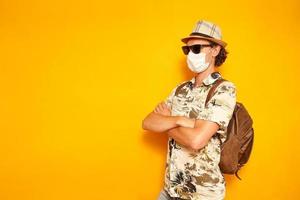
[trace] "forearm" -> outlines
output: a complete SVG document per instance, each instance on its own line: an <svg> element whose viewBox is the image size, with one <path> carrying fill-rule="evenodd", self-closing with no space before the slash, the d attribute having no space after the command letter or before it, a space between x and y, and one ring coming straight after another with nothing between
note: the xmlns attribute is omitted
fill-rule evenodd
<svg viewBox="0 0 300 200"><path fill-rule="evenodd" d="M168 136L172 138L178 143L192 150L196 150L195 146L199 140L199 133L195 132L197 131L197 129L185 127L176 127L172 129L171 129L167 132Z"/></svg>
<svg viewBox="0 0 300 200"><path fill-rule="evenodd" d="M155 132L164 132L168 130L173 128L178 127L177 122L179 118L178 116L166 116L152 112L150 113L149 113L147 117L143 120L142 125L143 129Z"/></svg>

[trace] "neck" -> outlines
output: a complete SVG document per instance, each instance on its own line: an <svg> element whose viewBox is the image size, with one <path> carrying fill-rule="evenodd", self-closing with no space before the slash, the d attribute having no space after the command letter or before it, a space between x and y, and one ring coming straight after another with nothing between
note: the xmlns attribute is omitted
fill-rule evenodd
<svg viewBox="0 0 300 200"><path fill-rule="evenodd" d="M198 73L195 77L195 82L194 87L196 87L200 85L202 85L202 81L210 74L217 71L215 66L210 66L209 68L202 72Z"/></svg>

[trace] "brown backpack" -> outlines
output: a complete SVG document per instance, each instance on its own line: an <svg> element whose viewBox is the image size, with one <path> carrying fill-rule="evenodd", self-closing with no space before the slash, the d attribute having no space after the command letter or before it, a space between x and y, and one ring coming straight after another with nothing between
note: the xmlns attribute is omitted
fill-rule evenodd
<svg viewBox="0 0 300 200"><path fill-rule="evenodd" d="M221 143L221 156L219 166L222 173L229 174L234 174L241 180L237 173L243 165L247 163L251 153L254 139L254 130L252 126L253 125L253 121L249 114L241 102L236 102L236 104L231 120L230 119L226 132L227 136L223 145L218 133L217 135ZM207 106L207 102L211 99L217 86L226 80L220 77L214 84L211 88L208 94L206 99L205 106Z"/></svg>

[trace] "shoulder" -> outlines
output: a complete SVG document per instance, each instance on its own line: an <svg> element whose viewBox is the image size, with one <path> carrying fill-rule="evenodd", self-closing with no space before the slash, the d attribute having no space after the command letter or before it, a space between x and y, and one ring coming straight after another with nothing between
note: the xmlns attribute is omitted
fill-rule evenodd
<svg viewBox="0 0 300 200"><path fill-rule="evenodd" d="M233 82L229 80L225 80L221 82L216 89L216 92L220 92L224 93L222 92L236 93L236 84Z"/></svg>
<svg viewBox="0 0 300 200"><path fill-rule="evenodd" d="M225 80L220 83L219 84L214 90L212 96L213 96L212 98L224 99L228 99L228 98L232 99L236 99L236 86L233 81L227 80Z"/></svg>
<svg viewBox="0 0 300 200"><path fill-rule="evenodd" d="M175 87L173 87L173 90L176 90L184 87L187 86L190 81L191 80L183 80L185 81L180 81L176 83Z"/></svg>
<svg viewBox="0 0 300 200"><path fill-rule="evenodd" d="M180 86L182 86L187 84L191 81L189 80L185 80L183 81L179 81L176 86L176 88Z"/></svg>
<svg viewBox="0 0 300 200"><path fill-rule="evenodd" d="M236 88L236 84L233 82L229 80L224 79L226 80L222 81L223 82L219 85L222 85L228 87L232 87Z"/></svg>
<svg viewBox="0 0 300 200"><path fill-rule="evenodd" d="M184 80L186 81L180 81L176 83L174 87L173 87L171 92L171 96L174 96L177 90L178 91L182 89L180 88L182 88L186 85L188 85L186 84L190 81L188 80Z"/></svg>

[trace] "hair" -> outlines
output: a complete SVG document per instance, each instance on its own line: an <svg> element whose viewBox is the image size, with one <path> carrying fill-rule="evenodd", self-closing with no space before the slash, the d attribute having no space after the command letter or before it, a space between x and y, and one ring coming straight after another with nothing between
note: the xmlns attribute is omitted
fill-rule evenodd
<svg viewBox="0 0 300 200"><path fill-rule="evenodd" d="M224 47L220 45L221 48L218 55L216 56L215 61L215 66L218 67L222 65L225 61L227 57L228 52L227 51ZM219 45L220 44L218 44L214 42L210 41L210 43L214 46L215 46Z"/></svg>

